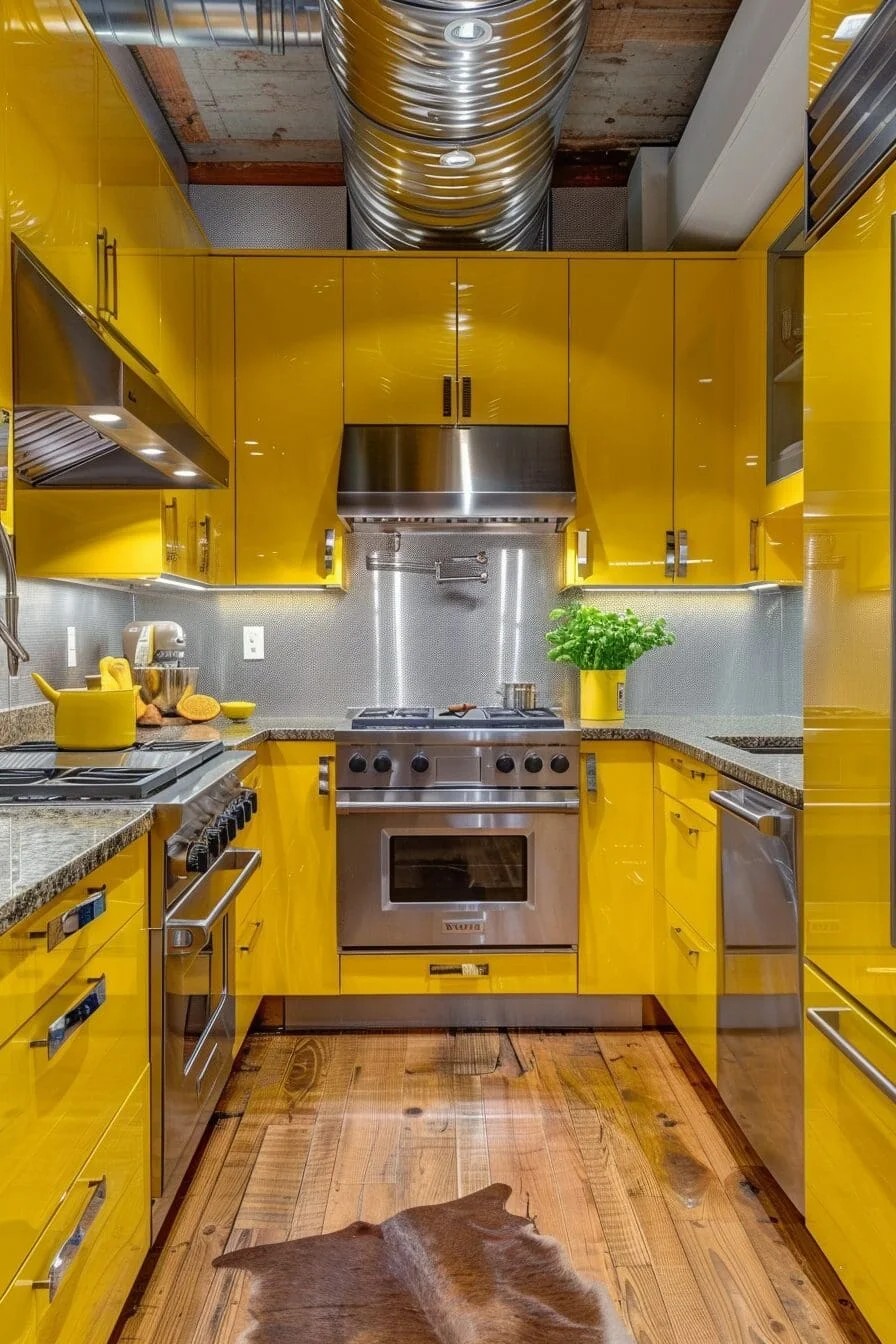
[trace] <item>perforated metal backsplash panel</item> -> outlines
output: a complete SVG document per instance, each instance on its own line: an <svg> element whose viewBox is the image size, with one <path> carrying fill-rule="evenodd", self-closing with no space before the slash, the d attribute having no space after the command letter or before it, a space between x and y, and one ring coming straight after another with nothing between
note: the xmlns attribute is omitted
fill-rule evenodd
<svg viewBox="0 0 896 1344"><path fill-rule="evenodd" d="M623 187L601 188L556 188L551 192L552 212L552 233L551 246L553 251L621 251L627 248L627 189Z"/></svg>
<svg viewBox="0 0 896 1344"><path fill-rule="evenodd" d="M190 199L213 245L219 248L308 249L344 249L347 245L347 193L343 187L257 186L192 186L190 190Z"/></svg>
<svg viewBox="0 0 896 1344"><path fill-rule="evenodd" d="M20 635L30 655L30 662L21 665L18 677L8 678L5 650L0 651L0 703L11 708L41 699L31 676L31 669L39 672L53 686L68 687L83 685L85 673L96 673L99 658L109 653L119 653L121 649L121 630L131 620L132 600L128 593L95 587L57 582L22 581L20 585ZM75 627L77 663L73 669L67 666L67 629L70 625Z"/></svg>

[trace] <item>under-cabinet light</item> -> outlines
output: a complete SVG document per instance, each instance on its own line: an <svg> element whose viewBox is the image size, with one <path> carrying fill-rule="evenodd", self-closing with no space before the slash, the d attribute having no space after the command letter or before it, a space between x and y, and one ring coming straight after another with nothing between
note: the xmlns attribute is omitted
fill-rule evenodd
<svg viewBox="0 0 896 1344"><path fill-rule="evenodd" d="M114 413L91 413L88 417L90 421L100 424L117 424L122 421L122 417Z"/></svg>
<svg viewBox="0 0 896 1344"><path fill-rule="evenodd" d="M141 454L150 457L156 457L163 456L165 450L159 447L146 447L139 450Z"/></svg>
<svg viewBox="0 0 896 1344"><path fill-rule="evenodd" d="M857 13L845 17L841 22L833 35L834 40L841 41L852 41L859 35L872 16L872 13Z"/></svg>
<svg viewBox="0 0 896 1344"><path fill-rule="evenodd" d="M759 582L748 585L748 590L753 592L771 590L777 590L780 586L779 584L772 582Z"/></svg>
<svg viewBox="0 0 896 1344"><path fill-rule="evenodd" d="M200 583L196 583L166 576L159 576L151 582L169 586L199 592L204 592L209 591L208 586Z"/></svg>
<svg viewBox="0 0 896 1344"><path fill-rule="evenodd" d="M197 470L182 468L184 469L177 469L172 473L174 477L185 478L195 478L198 474Z"/></svg>

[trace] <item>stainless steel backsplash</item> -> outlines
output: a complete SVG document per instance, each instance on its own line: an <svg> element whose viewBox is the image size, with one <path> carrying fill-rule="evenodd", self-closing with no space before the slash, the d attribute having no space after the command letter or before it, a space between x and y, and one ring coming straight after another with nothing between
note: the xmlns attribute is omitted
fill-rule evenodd
<svg viewBox="0 0 896 1344"><path fill-rule="evenodd" d="M138 618L178 620L187 630L189 661L200 666L200 687L218 697L254 699L260 714L333 714L363 703L447 704L464 700L492 704L502 680L536 681L544 703L560 704L568 715L577 711L577 674L548 662L544 637L557 596L561 557L560 537L441 534L404 535L401 558L426 561L485 549L489 558L489 583L439 586L430 576L367 572L365 554L383 545L377 535L351 536L345 541L351 582L347 594L308 592L137 593L135 604ZM801 713L801 592L795 591L701 593L677 591L588 594L586 600L618 611L628 606L644 617L665 616L677 637L676 646L646 655L630 673L629 708L632 713ZM265 626L265 661L245 662L242 655L243 625Z"/></svg>

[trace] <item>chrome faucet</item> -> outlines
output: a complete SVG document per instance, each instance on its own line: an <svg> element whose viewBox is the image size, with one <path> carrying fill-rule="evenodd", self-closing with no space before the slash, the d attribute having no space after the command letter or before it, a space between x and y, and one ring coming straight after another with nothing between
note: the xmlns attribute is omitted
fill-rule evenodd
<svg viewBox="0 0 896 1344"><path fill-rule="evenodd" d="M0 524L0 562L5 578L5 621L0 618L0 638L6 646L8 666L10 676L17 676L20 662L30 662L30 656L18 637L19 600L17 588L17 579L14 555L10 539L1 522Z"/></svg>

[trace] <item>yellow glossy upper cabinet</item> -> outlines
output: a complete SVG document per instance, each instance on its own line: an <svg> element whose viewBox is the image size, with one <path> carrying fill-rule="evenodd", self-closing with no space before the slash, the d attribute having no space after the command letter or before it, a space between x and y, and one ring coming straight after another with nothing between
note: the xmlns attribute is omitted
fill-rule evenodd
<svg viewBox="0 0 896 1344"><path fill-rule="evenodd" d="M97 55L94 43L76 6L66 0L5 0L1 7L7 99L5 131L8 161L8 194L10 227L52 274L87 308L96 313L98 303L97 231L98 219Z"/></svg>
<svg viewBox="0 0 896 1344"><path fill-rule="evenodd" d="M602 584L656 584L673 579L667 564L667 535L672 527L673 454L674 264L671 260L573 260L570 265L570 424L577 488L577 518L571 527L566 582L571 585L585 581ZM573 540L578 532L584 532L581 549Z"/></svg>
<svg viewBox="0 0 896 1344"><path fill-rule="evenodd" d="M736 265L732 260L703 260L675 261L674 485L675 585L727 585L736 581L735 406L735 345L738 315Z"/></svg>
<svg viewBox="0 0 896 1344"><path fill-rule="evenodd" d="M0 467L6 468L0 474L0 521L9 533L13 530L12 451L11 436L12 380L11 271L8 226L8 204L5 136L0 132ZM6 64L6 45L0 36L0 104L5 114Z"/></svg>
<svg viewBox="0 0 896 1344"><path fill-rule="evenodd" d="M229 488L195 491L195 577L214 585L233 584L235 580L235 483L234 474L235 404L234 264L232 257L207 256L195 258L196 298L196 415L217 446L232 464Z"/></svg>
<svg viewBox="0 0 896 1344"><path fill-rule="evenodd" d="M308 584L339 587L342 575L341 543L335 513L338 462L343 419L342 376L342 259L327 257L260 257L235 260L236 290L237 583L244 584Z"/></svg>
<svg viewBox="0 0 896 1344"><path fill-rule="evenodd" d="M98 60L99 173L99 216L100 316L153 366L159 368L161 303L160 284L160 162L157 151L143 123L108 65Z"/></svg>
<svg viewBox="0 0 896 1344"><path fill-rule="evenodd" d="M569 418L569 322L568 263L564 258L487 257L458 259L457 268L458 423L520 425L567 425Z"/></svg>
<svg viewBox="0 0 896 1344"><path fill-rule="evenodd" d="M456 261L447 258L355 257L345 258L345 422L351 424L435 424L454 423L457 358Z"/></svg>
<svg viewBox="0 0 896 1344"><path fill-rule="evenodd" d="M191 413L196 409L196 281L195 260L209 252L208 241L197 219L178 185L171 176L166 164L160 160L160 273L161 313L159 370L167 386Z"/></svg>

